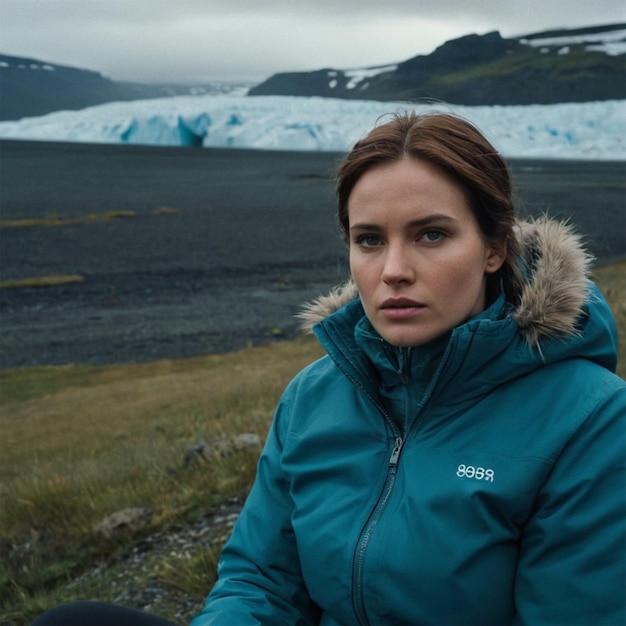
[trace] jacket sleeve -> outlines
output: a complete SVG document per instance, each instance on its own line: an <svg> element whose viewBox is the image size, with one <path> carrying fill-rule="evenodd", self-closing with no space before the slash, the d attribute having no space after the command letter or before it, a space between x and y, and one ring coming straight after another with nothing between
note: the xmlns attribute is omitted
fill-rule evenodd
<svg viewBox="0 0 626 626"><path fill-rule="evenodd" d="M313 624L319 621L318 609L309 598L303 581L295 538L291 524L292 505L288 482L281 470L282 441L279 432L288 415L290 404L284 397L278 407L263 451L260 457L254 484L230 538L223 549L218 567L218 580L207 598L203 612L192 621L191 626L271 624Z"/></svg>
<svg viewBox="0 0 626 626"><path fill-rule="evenodd" d="M516 616L514 624L578 624L611 625L626 624L626 404L626 385L614 378L610 394L601 382L595 409L573 434L561 452L538 496L536 509L526 525L520 547L520 555L515 590Z"/></svg>

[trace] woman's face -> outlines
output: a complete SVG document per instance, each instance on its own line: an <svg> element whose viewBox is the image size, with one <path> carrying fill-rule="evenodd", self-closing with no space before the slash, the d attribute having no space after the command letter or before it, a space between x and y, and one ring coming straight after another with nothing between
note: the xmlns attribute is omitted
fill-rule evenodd
<svg viewBox="0 0 626 626"><path fill-rule="evenodd" d="M442 170L426 161L409 157L397 162L375 166L362 175L353 188L348 199L350 265L367 317L381 336L391 344L404 347L421 345L449 331L486 307L486 275L497 271L503 263L505 251L486 244L467 201L462 187Z"/></svg>

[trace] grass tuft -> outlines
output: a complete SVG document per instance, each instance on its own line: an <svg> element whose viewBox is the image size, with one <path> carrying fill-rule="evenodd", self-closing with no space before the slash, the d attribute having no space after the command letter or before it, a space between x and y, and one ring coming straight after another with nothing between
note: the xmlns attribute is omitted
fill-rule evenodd
<svg viewBox="0 0 626 626"><path fill-rule="evenodd" d="M108 221L117 219L132 218L137 217L137 212L132 210L118 210L99 213L92 213L70 218L66 218L58 216L11 220L0 220L0 229L17 228L31 228L62 227L85 224ZM155 216L176 214L179 213L179 209L170 207L158 207L150 213Z"/></svg>
<svg viewBox="0 0 626 626"><path fill-rule="evenodd" d="M62 284L81 283L85 280L83 276L77 275L54 275L52 276L36 277L24 279L20 279L4 281L0 281L0 289L25 288L41 288L60 285Z"/></svg>
<svg viewBox="0 0 626 626"><path fill-rule="evenodd" d="M593 278L602 292L611 308L615 319L619 338L617 375L626 380L626 259L598 268L593 273Z"/></svg>
<svg viewBox="0 0 626 626"><path fill-rule="evenodd" d="M73 218L38 218L18 220L0 220L0 228L22 228L45 227L57 227L81 224L104 221L115 219L135 217L137 212L129 210L120 210L116 211L111 211L103 213L92 213Z"/></svg>
<svg viewBox="0 0 626 626"><path fill-rule="evenodd" d="M179 213L179 209L170 207L161 207L154 209L152 212L153 215L166 215L175 214Z"/></svg>

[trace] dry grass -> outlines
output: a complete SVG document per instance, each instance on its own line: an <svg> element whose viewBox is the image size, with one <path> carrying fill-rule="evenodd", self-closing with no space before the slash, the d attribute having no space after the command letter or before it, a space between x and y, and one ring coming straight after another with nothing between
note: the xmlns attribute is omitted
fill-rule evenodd
<svg viewBox="0 0 626 626"><path fill-rule="evenodd" d="M137 212L132 210L118 210L101 213L91 213L71 218L67 218L60 216L54 216L16 220L0 220L0 228L31 228L54 227L60 227L106 221L125 218L132 218L137 216ZM151 211L151 215L157 216L162 215L169 215L178 213L179 209L171 207L158 207Z"/></svg>
<svg viewBox="0 0 626 626"><path fill-rule="evenodd" d="M106 465L107 481L122 482L130 468L159 459L165 467L179 464L188 445L221 433L257 432L264 434L272 415L275 404L287 381L300 368L319 354L319 348L311 339L228 354L176 361L162 361L146 364L106 367L65 366L60 368L37 368L1 373L2 409L0 415L0 434L3 444L0 459L0 473L4 478L19 477L20 484L34 481L81 482L88 476L102 474Z"/></svg>
<svg viewBox="0 0 626 626"><path fill-rule="evenodd" d="M258 451L241 452L187 468L183 460L189 446L221 436L252 433L265 437L276 403L287 382L299 369L322 354L319 345L311 338L222 355L134 365L104 367L82 366L46 367L10 371L0 374L1 405L0 410L0 535L3 539L3 562L0 568L0 613L11 616L14 624L25 624L44 608L86 592L79 586L68 592L67 581L96 561L121 550L120 542L106 542L94 532L94 525L111 513L129 506L144 506L155 511L148 532L167 527L232 496L245 496L253 479ZM179 573L179 580L194 580L202 574L192 571ZM201 553L196 559L198 568L214 557Z"/></svg>
<svg viewBox="0 0 626 626"><path fill-rule="evenodd" d="M617 375L626 380L626 259L600 268L598 268L594 271L594 279L603 293L613 312L617 327L619 339Z"/></svg>
<svg viewBox="0 0 626 626"><path fill-rule="evenodd" d="M120 210L116 211L111 211L103 213L92 213L72 218L53 217L45 218L38 218L18 220L0 220L0 228L21 228L44 227L57 227L111 220L115 219L135 217L137 215L135 211L127 210Z"/></svg>
<svg viewBox="0 0 626 626"><path fill-rule="evenodd" d="M0 289L25 288L33 288L46 287L64 284L77 283L82 283L86 279L79 275L52 275L54 276L33 277L33 278L11 280L5 281L0 281Z"/></svg>
<svg viewBox="0 0 626 626"><path fill-rule="evenodd" d="M152 211L152 215L166 215L175 214L179 213L179 209L171 207L160 207L158 208L157 208Z"/></svg>

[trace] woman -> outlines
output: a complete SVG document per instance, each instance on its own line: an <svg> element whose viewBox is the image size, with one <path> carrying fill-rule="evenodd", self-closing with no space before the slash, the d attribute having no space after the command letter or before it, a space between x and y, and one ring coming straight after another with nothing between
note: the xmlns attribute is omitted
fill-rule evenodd
<svg viewBox="0 0 626 626"><path fill-rule="evenodd" d="M303 317L329 354L301 372L289 385L280 403L259 463L256 481L221 558L218 581L192 626L262 624L626 624L625 519L626 384L612 373L616 364L616 333L609 307L587 277L589 258L568 226L546 220L518 224L513 206L509 172L503 159L474 127L451 115L406 115L377 128L356 145L340 168L338 180L339 220L349 247L352 280L308 308ZM112 605L73 603L44 614L35 624L170 624L164 620Z"/></svg>
<svg viewBox="0 0 626 626"><path fill-rule="evenodd" d="M377 127L354 147L340 168L338 182L339 220L349 246L352 281L310 306L304 318L329 354L301 372L289 385L279 405L259 465L255 483L220 561L218 580L193 626L220 624L625 624L625 432L626 384L612 373L616 363L616 332L609 308L586 276L589 259L568 227L548 220L518 224L513 207L510 177L505 161L475 128L452 115L408 115Z"/></svg>

